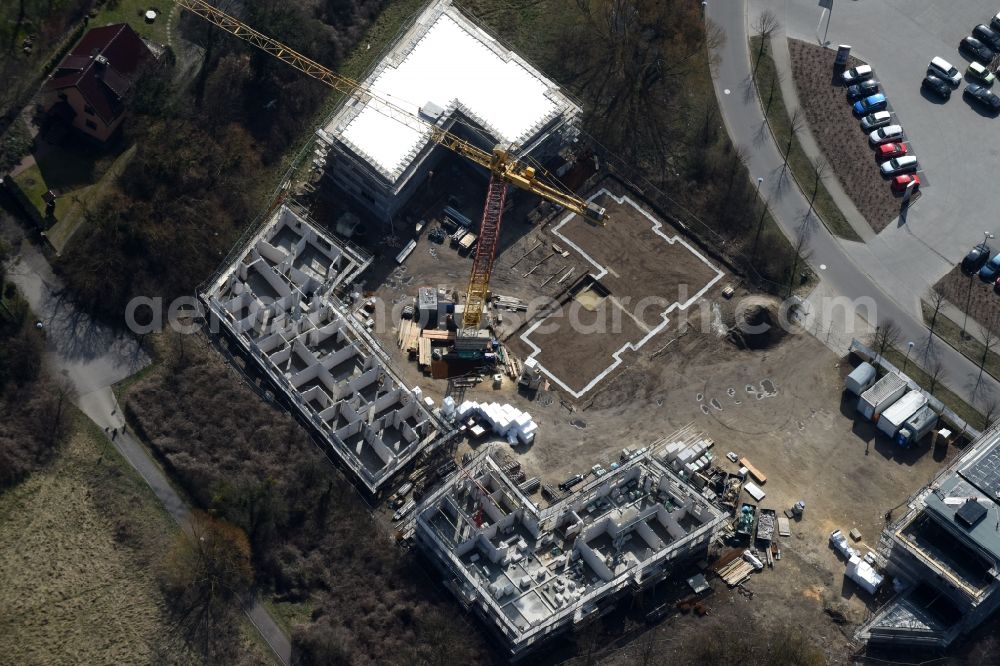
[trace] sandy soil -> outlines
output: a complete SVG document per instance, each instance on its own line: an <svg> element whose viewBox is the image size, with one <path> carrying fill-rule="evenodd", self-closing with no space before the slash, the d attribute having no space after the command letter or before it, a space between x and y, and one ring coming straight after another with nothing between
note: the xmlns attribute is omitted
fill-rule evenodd
<svg viewBox="0 0 1000 666"><path fill-rule="evenodd" d="M879 232L900 214L901 198L891 191L887 180L881 177L875 155L864 132L859 129L859 118L855 116L843 85L834 75L834 59L837 52L791 38L789 44L794 81L809 127L847 193L875 231ZM860 60L852 58L851 66L863 64Z"/></svg>

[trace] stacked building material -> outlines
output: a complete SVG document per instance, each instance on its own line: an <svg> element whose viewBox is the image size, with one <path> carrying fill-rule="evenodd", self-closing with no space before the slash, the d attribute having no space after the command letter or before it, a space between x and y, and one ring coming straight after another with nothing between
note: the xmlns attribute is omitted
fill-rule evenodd
<svg viewBox="0 0 1000 666"><path fill-rule="evenodd" d="M518 409L509 404L489 403L480 403L472 401L466 401L457 407L458 418L463 419L471 415L476 415L490 424L496 434L506 438L511 445L519 443L526 444L532 443L538 427L529 414Z"/></svg>

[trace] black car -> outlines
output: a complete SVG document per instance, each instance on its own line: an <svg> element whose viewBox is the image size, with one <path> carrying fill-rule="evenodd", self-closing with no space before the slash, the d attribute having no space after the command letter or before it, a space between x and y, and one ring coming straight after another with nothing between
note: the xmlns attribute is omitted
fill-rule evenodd
<svg viewBox="0 0 1000 666"><path fill-rule="evenodd" d="M940 78L932 75L928 75L922 80L921 88L939 96L940 97L946 100L950 98L951 91L951 87L947 82Z"/></svg>
<svg viewBox="0 0 1000 666"><path fill-rule="evenodd" d="M984 86L976 84L969 84L965 89L965 94L970 96L972 100L982 105L992 111L1000 111L1000 97L992 92Z"/></svg>
<svg viewBox="0 0 1000 666"><path fill-rule="evenodd" d="M1000 31L1000 12L991 19L990 27L995 31Z"/></svg>
<svg viewBox="0 0 1000 666"><path fill-rule="evenodd" d="M970 56L974 59L984 64L988 64L993 58L993 51L979 40L973 37L966 37L960 42L959 50Z"/></svg>
<svg viewBox="0 0 1000 666"><path fill-rule="evenodd" d="M847 89L846 94L849 99L853 100L867 97L878 92L879 88L879 84L877 80L869 79L850 86Z"/></svg>
<svg viewBox="0 0 1000 666"><path fill-rule="evenodd" d="M961 269L963 273L970 276L978 272L986 263L989 259L990 253L990 247L983 243L974 247L961 262Z"/></svg>
<svg viewBox="0 0 1000 666"><path fill-rule="evenodd" d="M584 480L584 476L578 474L571 477L563 482L559 484L559 489L564 492L570 490Z"/></svg>
<svg viewBox="0 0 1000 666"><path fill-rule="evenodd" d="M995 52L1000 52L1000 33L990 28L984 24L980 24L975 27L972 34L975 38L986 44L989 48Z"/></svg>

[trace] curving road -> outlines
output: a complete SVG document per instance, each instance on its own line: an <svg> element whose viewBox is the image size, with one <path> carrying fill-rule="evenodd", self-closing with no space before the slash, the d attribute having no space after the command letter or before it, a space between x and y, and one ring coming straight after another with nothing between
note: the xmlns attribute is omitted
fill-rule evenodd
<svg viewBox="0 0 1000 666"><path fill-rule="evenodd" d="M820 278L820 284L808 301L811 310L806 326L834 348L842 352L855 320L838 310L824 313L824 305L830 306L832 297L843 297L859 303L869 302L874 308L860 312L871 325L890 320L901 328L901 340L915 342L914 357L937 358L944 364L942 383L971 404L981 404L991 396L1000 396L1000 383L985 373L977 390L978 366L935 336L931 339L928 328L913 313L912 294L891 294L882 288L881 282L871 275L876 268L859 266L854 257L865 254L865 245L833 237L814 215L810 215L808 202L794 182L778 187L778 176L783 160L767 128L757 96L751 89L751 65L748 43L749 30L746 0L714 0L707 4L706 17L725 30L726 42L715 54L718 61L713 70L713 82L725 124L734 143L747 149L747 166L753 179L764 178L762 189L774 217L785 234L795 242L802 232L806 236L804 253L810 266Z"/></svg>

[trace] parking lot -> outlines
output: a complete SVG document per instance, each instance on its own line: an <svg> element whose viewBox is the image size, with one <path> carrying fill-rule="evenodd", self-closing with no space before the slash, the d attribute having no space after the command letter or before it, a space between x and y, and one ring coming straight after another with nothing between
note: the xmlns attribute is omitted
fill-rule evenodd
<svg viewBox="0 0 1000 666"><path fill-rule="evenodd" d="M921 179L933 184L914 206L865 245L849 248L858 264L888 291L911 295L915 311L920 296L959 261L973 244L982 240L984 230L1000 234L1000 221L992 211L997 206L991 181L1000 155L1000 119L970 104L962 94L967 78L945 103L930 99L919 87L931 57L942 56L964 73L971 59L958 51L958 44L978 23L987 23L1000 9L998 0L964 0L955 3L936 0L882 0L878 2L836 2L827 38L834 48L839 44L851 44L852 54L872 65L895 115L920 162ZM748 20L752 21L766 7L775 11L788 36L817 43L827 26L816 0L752 0Z"/></svg>

